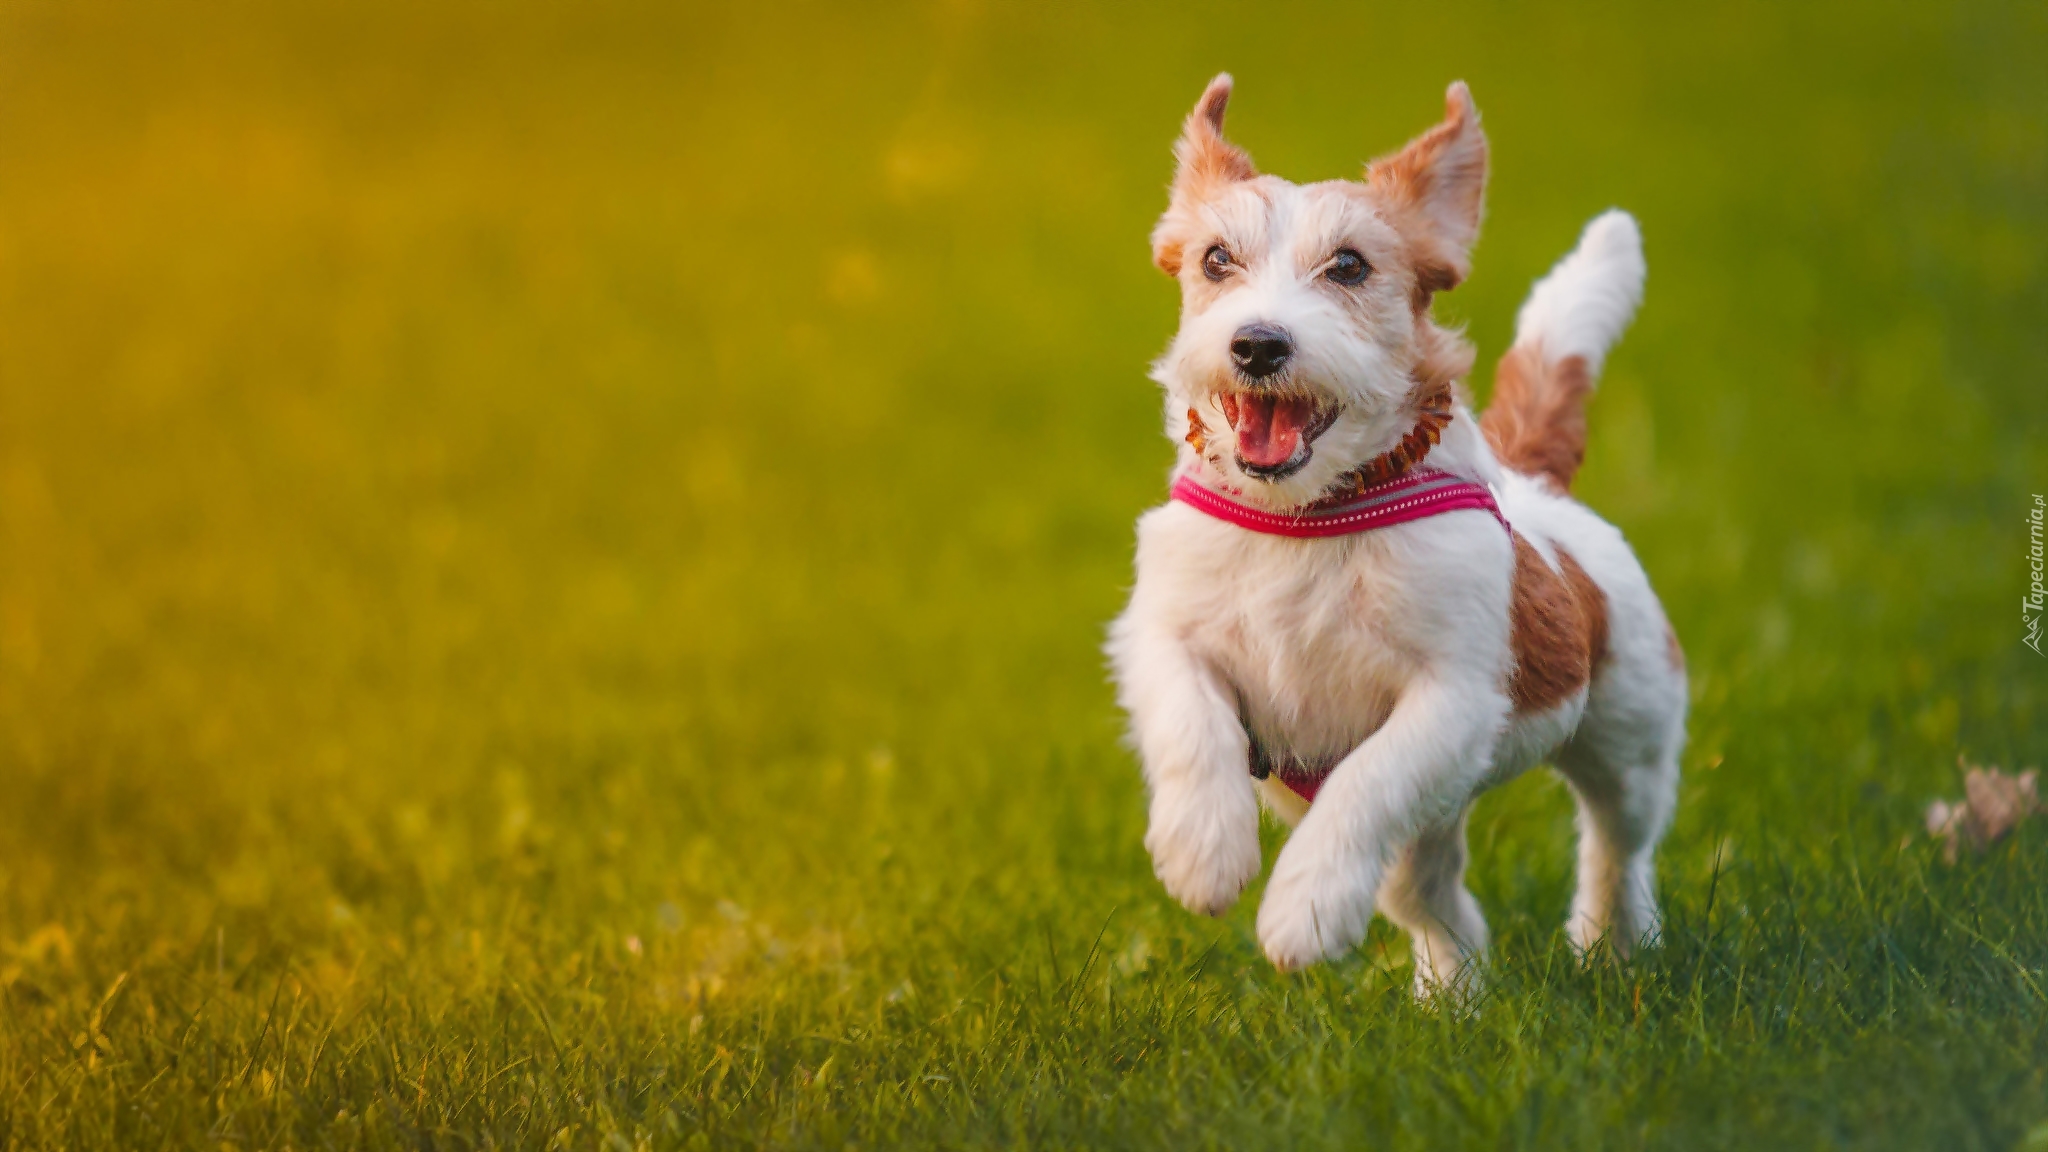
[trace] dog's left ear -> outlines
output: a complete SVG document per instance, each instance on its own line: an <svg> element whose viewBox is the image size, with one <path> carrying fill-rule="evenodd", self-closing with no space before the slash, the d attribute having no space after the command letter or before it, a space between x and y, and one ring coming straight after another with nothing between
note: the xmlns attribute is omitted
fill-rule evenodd
<svg viewBox="0 0 2048 1152"><path fill-rule="evenodd" d="M1446 90L1446 119L1395 154L1372 162L1367 168L1367 185L1396 218L1394 222L1409 240L1420 291L1425 295L1457 286L1470 271L1470 252L1479 232L1486 172L1487 146L1477 110L1465 82L1456 81Z"/></svg>

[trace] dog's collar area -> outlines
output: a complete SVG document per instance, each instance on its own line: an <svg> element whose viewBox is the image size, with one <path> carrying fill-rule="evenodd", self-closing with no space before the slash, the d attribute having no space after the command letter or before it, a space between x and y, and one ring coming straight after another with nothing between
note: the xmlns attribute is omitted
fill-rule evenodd
<svg viewBox="0 0 2048 1152"><path fill-rule="evenodd" d="M1356 499L1375 486L1395 480L1420 464L1440 439L1453 414L1453 394L1447 380L1418 400L1418 421L1394 448L1341 475L1310 508L1343 504Z"/></svg>
<svg viewBox="0 0 2048 1152"><path fill-rule="evenodd" d="M1435 468L1408 468L1395 478L1367 487L1332 504L1327 498L1289 513L1273 513L1245 505L1183 473L1174 482L1170 497L1216 518L1253 531L1292 538L1316 538L1356 534L1458 510L1483 509L1508 526L1489 487Z"/></svg>

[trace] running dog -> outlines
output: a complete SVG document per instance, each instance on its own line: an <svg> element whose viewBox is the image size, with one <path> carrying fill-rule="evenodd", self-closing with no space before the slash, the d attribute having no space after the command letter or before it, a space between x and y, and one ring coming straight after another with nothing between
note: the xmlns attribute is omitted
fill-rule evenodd
<svg viewBox="0 0 2048 1152"><path fill-rule="evenodd" d="M1150 792L1147 846L1164 887L1190 910L1220 915L1260 871L1259 803L1294 829L1275 863L1256 922L1263 951L1283 971L1341 955L1362 941L1375 907L1412 935L1418 994L1453 985L1487 946L1487 924L1465 883L1465 815L1477 794L1546 761L1568 780L1578 805L1577 889L1566 931L1576 947L1626 953L1659 933L1653 853L1673 814L1688 695L1683 653L1644 571L1619 532L1568 494L1585 445L1584 407L1608 351L1638 307L1645 272L1636 222L1620 210L1601 215L1526 301L1485 417L1475 419L1462 385L1475 356L1463 336L1432 321L1431 299L1465 279L1481 218L1488 149L1467 87L1450 85L1444 121L1351 180L1299 185L1262 173L1221 132L1232 78L1217 76L1184 124L1168 209L1152 234L1153 259L1182 288L1181 328L1152 371L1165 393L1167 435L1179 445L1170 500L1139 518L1134 592L1110 633L1108 654Z"/></svg>

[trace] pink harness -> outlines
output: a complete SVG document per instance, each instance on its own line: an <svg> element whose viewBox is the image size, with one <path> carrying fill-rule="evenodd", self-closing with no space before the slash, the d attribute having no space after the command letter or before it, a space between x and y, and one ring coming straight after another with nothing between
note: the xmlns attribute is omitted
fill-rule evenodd
<svg viewBox="0 0 2048 1152"><path fill-rule="evenodd" d="M1240 504L1183 473L1175 479L1170 497L1216 518L1255 532L1294 538L1322 538L1360 533L1459 510L1484 510L1505 528L1509 528L1489 487L1437 469L1415 468L1393 479L1367 488L1354 497L1338 501L1313 504L1289 513L1273 513ZM1271 774L1310 803L1336 764L1307 765L1290 758L1284 763L1273 762L1253 738L1251 771L1259 779Z"/></svg>
<svg viewBox="0 0 2048 1152"><path fill-rule="evenodd" d="M1175 479L1170 496L1214 517L1257 532L1295 538L1318 538L1362 533L1456 510L1479 509L1491 513L1504 527L1508 526L1488 486L1440 470L1418 467L1393 479L1365 489L1355 497L1326 505L1320 502L1286 513L1274 513L1240 504L1183 473Z"/></svg>

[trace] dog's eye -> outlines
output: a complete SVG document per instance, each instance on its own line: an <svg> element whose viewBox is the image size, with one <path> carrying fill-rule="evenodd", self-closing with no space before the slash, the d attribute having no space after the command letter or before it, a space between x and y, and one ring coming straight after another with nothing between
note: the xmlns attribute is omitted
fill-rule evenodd
<svg viewBox="0 0 2048 1152"><path fill-rule="evenodd" d="M1342 285L1355 285L1363 281L1371 271L1370 266L1358 252L1349 248L1339 250L1332 258L1325 272L1326 279Z"/></svg>
<svg viewBox="0 0 2048 1152"><path fill-rule="evenodd" d="M1205 253L1202 260L1202 268L1205 275L1210 281L1220 281L1227 275L1232 263L1229 252L1221 244L1209 248Z"/></svg>

